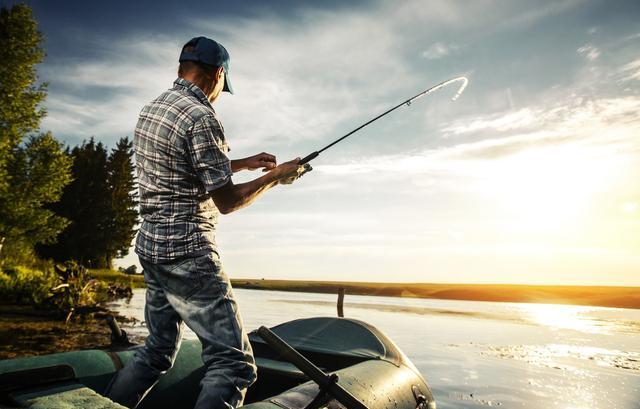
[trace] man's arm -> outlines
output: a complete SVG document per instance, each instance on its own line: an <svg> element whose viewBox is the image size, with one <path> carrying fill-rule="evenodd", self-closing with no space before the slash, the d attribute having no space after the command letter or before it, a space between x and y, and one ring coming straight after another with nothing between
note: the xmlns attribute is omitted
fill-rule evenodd
<svg viewBox="0 0 640 409"><path fill-rule="evenodd" d="M221 187L214 190L209 193L220 213L227 214L247 206L252 203L262 194L271 188L277 185L281 180L289 178L299 174L298 167L299 157L297 159L284 163L274 168L263 176L248 182L236 185L231 180Z"/></svg>
<svg viewBox="0 0 640 409"><path fill-rule="evenodd" d="M230 161L232 173L236 173L243 170L255 170L261 168L265 171L267 171L275 168L277 165L275 156L265 152L249 157Z"/></svg>

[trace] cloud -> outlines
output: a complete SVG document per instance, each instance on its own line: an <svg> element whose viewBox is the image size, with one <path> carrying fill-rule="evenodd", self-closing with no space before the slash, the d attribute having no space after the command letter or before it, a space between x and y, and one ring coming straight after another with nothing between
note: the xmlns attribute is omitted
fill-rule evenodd
<svg viewBox="0 0 640 409"><path fill-rule="evenodd" d="M526 6L513 12L505 18L501 19L495 24L494 29L498 31L517 29L523 29L533 25L538 22L552 16L556 16L576 7L585 2L585 0L561 0L549 2L545 4L536 4L525 2ZM499 9L507 9L511 2L500 5ZM516 3L519 8L523 5Z"/></svg>
<svg viewBox="0 0 640 409"><path fill-rule="evenodd" d="M585 45L577 49L578 54L584 55L588 60L593 61L599 58L601 54L601 53L600 49L592 45L588 44Z"/></svg>
<svg viewBox="0 0 640 409"><path fill-rule="evenodd" d="M42 123L65 140L76 140L93 135L109 143L122 136L132 134L140 107L170 85L175 76L176 58L182 42L195 31L216 37L230 50L232 59L230 76L238 93L232 97L225 95L216 105L224 122L234 152L247 153L256 149L279 149L297 150L324 136L349 127L355 118L384 108L382 101L404 96L398 84L389 78L401 78L406 87L422 82L424 67L416 68L415 54L407 53L415 44L438 36L444 26L451 33L477 32L477 27L492 25L510 13L531 13L522 5L498 8L501 12L481 20L476 17L486 8L496 6L497 0L488 3L472 4L441 1L431 3L427 11L420 1L408 1L399 6L383 2L374 3L365 8L344 9L338 13L302 7L285 15L270 14L265 9L259 17L190 18L180 27L159 34L149 31L105 38L88 36L77 39L79 48L83 42L90 43L94 53L80 62L76 59L58 59L57 63L43 66L43 77L52 84L48 103L49 117ZM441 58L459 49L455 42L438 41L423 52L426 59ZM560 6L543 7L544 13L526 17L533 20L573 5L575 1L566 1ZM135 35L136 42L130 41L130 35Z"/></svg>
<svg viewBox="0 0 640 409"><path fill-rule="evenodd" d="M405 98L402 86L423 85L424 69L411 51L422 41L438 36L444 24L449 33L477 33L478 26L493 26L511 12L530 21L564 10L577 3L573 1L543 7L542 14L522 4L496 8L501 12L481 20L476 18L484 8L496 6L497 0L484 4L468 4L445 1L432 2L427 11L420 1L408 1L399 6L383 2L374 3L365 8L344 9L338 13L302 7L284 16L263 10L259 18L226 16L222 19L198 17L187 19L181 28L159 34L150 31L134 33L137 41L131 42L128 36L105 38L88 36L77 41L91 43L92 55L80 62L76 59L58 59L57 63L43 66L43 77L52 84L48 103L49 115L42 124L67 141L76 141L93 135L110 144L122 136L131 135L141 107L169 86L175 77L176 56L183 41L194 31L217 37L231 52L231 78L237 93L233 96L224 95L216 104L228 134L233 154L249 154L256 149L295 151L305 150L316 141L352 127L356 119L385 108L384 101ZM425 59L442 58L460 49L453 41L437 41L422 52ZM402 84L389 80L402 78Z"/></svg>
<svg viewBox="0 0 640 409"><path fill-rule="evenodd" d="M460 119L444 128L445 136L448 132L457 135L475 135L477 139L473 142L455 143L449 146L425 150L419 153L375 156L356 162L322 166L316 170L334 175L373 173L385 175L430 172L441 175L443 169L450 171L455 168L464 171L466 166L463 161L478 160L493 160L508 157L526 151L578 143L591 146L597 150L608 149L612 155L619 150L630 152L640 149L640 141L637 137L637 130L640 125L640 97L586 99L581 98L558 101L553 106L546 108L535 106L515 111Z"/></svg>
<svg viewBox="0 0 640 409"><path fill-rule="evenodd" d="M458 50L460 48L454 44L445 44L440 42L436 42L424 51L422 53L422 57L430 60L434 60L442 58Z"/></svg>
<svg viewBox="0 0 640 409"><path fill-rule="evenodd" d="M302 26L278 19L243 20L229 25L199 21L193 23L203 31L228 30L243 34L230 36L227 40L232 57L232 79L241 84L232 104L226 99L221 102L220 108L230 120L234 120L232 133L251 136L242 141L243 146L264 146L265 142L282 145L312 140L331 133L340 125L361 113L364 108L379 104L378 100L392 89L392 83L380 83L381 78L404 78L410 81L413 75L397 45L402 43L400 36L384 24L377 25L373 34L374 23L368 16L357 13L345 13L338 16L310 10L304 17L306 24ZM251 121L242 120L249 111L252 117Z"/></svg>
<svg viewBox="0 0 640 409"><path fill-rule="evenodd" d="M232 97L224 95L216 105L226 126L234 151L297 145L329 134L364 110L376 109L382 96L399 91L393 83L381 79L400 78L409 83L414 77L410 62L402 52L403 37L387 19L378 20L381 9L345 11L337 15L312 9L302 9L294 20L274 15L265 15L258 18L192 19L186 23L189 31L211 33L229 49L232 57L230 75L237 93ZM44 67L43 77L52 84L48 105L50 113L44 124L65 139L76 139L92 135L105 140L112 140L132 132L140 107L169 86L175 77L176 61L181 43L188 36L178 32L165 34L137 33L135 43L128 38L88 39L99 52L80 63L62 62ZM103 93L109 93L109 98L101 98Z"/></svg>
<svg viewBox="0 0 640 409"><path fill-rule="evenodd" d="M45 65L42 70L42 77L51 84L47 104L48 115L43 122L43 128L53 130L57 137L67 141L76 143L86 138L93 136L111 146L121 137L132 136L138 114L144 103L155 97L160 91L169 87L174 78L177 64L166 64L175 59L175 51L180 48L178 42L171 37L144 35L140 34L135 42L125 39L111 39L95 49L103 50L101 54L81 62L70 63L66 61Z"/></svg>
<svg viewBox="0 0 640 409"><path fill-rule="evenodd" d="M640 58L637 58L621 67L619 71L622 76L622 80L625 81L640 80Z"/></svg>
<svg viewBox="0 0 640 409"><path fill-rule="evenodd" d="M519 129L530 125L537 121L538 116L541 112L537 112L530 108L524 108L514 112L500 113L478 117L470 120L466 119L463 121L459 120L452 124L443 128L445 136L450 134L457 135L486 130L493 130L502 132L514 129Z"/></svg>

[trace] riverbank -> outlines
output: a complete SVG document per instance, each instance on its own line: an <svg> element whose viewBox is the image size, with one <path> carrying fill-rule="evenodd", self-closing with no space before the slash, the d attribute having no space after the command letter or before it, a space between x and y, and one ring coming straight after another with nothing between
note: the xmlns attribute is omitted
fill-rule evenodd
<svg viewBox="0 0 640 409"><path fill-rule="evenodd" d="M82 349L105 348L110 344L110 330L106 323L106 318L113 314L119 322L128 322L128 318L114 314L102 305L116 299L132 297L132 288L144 287L143 275L129 275L113 270L86 270L68 266L68 270L60 270L56 273L46 268L40 269L21 266L14 266L0 271L0 339L0 359L29 356ZM138 342L142 339L131 339Z"/></svg>
<svg viewBox="0 0 640 409"><path fill-rule="evenodd" d="M577 305L640 309L640 287L604 286L551 286L491 284L451 284L429 283L391 283L369 282L280 280L267 279L231 279L232 285L237 288L318 293L336 293L343 287L347 294L362 295L473 301L512 302ZM110 284L128 285L132 288L145 288L143 274L128 275L114 270L90 270L91 277Z"/></svg>
<svg viewBox="0 0 640 409"><path fill-rule="evenodd" d="M578 286L545 286L523 285L469 284L404 283L349 282L331 281L270 280L266 279L231 279L232 285L237 288L320 293L336 293L344 287L346 294L454 300L533 303L577 305L640 309L640 287Z"/></svg>
<svg viewBox="0 0 640 409"><path fill-rule="evenodd" d="M52 311L40 310L28 306L12 305L0 305L0 359L31 356L85 349L105 348L110 345L110 330L106 322L107 316L114 315L119 323L126 323L132 320L102 308L98 308L94 311L77 315L67 323L60 315ZM129 337L131 342L142 342L142 337Z"/></svg>

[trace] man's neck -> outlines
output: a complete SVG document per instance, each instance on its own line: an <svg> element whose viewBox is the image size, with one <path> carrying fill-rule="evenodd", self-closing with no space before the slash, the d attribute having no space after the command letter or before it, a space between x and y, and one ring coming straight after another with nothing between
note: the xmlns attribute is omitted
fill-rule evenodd
<svg viewBox="0 0 640 409"><path fill-rule="evenodd" d="M213 89L214 84L210 81L203 77L194 73L185 73L180 77L192 83L202 90L202 91L208 99Z"/></svg>

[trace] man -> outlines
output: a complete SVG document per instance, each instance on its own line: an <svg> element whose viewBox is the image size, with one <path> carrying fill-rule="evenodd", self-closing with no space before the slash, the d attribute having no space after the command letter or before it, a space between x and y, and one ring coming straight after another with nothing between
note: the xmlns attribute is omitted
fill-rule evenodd
<svg viewBox="0 0 640 409"><path fill-rule="evenodd" d="M276 158L266 152L244 159L228 160L228 148L222 126L211 104L223 91L232 92L229 76L229 56L223 45L204 37L196 37L182 48L178 77L172 89L165 92L142 109L134 134L134 145L140 195L140 210L142 221L135 248L143 268L147 287L145 313L145 320L149 333L144 346L136 351L134 358L115 376L107 393L110 398L128 407L135 407L163 373L172 366L181 341L183 321L196 333L203 346L202 358L206 369L195 408L234 408L242 404L246 390L256 379L256 366L229 281L222 267L214 238L218 213L227 214L250 204L263 193L278 184L290 183L310 169L298 165L299 159L276 166ZM237 185L232 182L232 174L242 170L263 169L267 173L252 181Z"/></svg>

